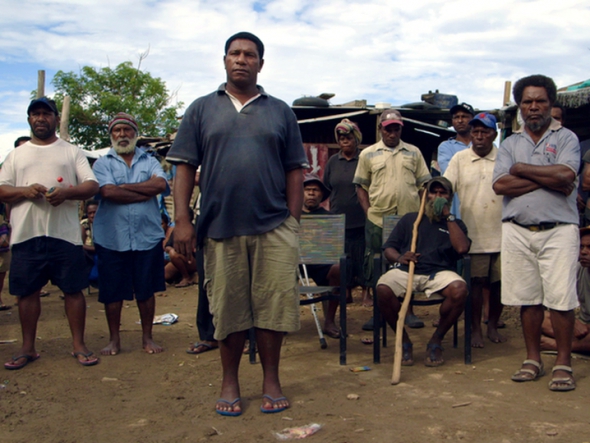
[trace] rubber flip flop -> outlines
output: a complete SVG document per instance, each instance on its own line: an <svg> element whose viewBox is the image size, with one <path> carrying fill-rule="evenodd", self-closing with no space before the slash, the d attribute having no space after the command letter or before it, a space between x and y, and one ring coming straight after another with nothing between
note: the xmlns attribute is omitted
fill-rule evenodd
<svg viewBox="0 0 590 443"><path fill-rule="evenodd" d="M374 328L374 318L372 317L362 326L362 330L368 331L372 331Z"/></svg>
<svg viewBox="0 0 590 443"><path fill-rule="evenodd" d="M11 306L6 305L2 304L4 305L0 305L0 311L4 311L12 309L11 308Z"/></svg>
<svg viewBox="0 0 590 443"><path fill-rule="evenodd" d="M331 338L335 339L339 339L341 336L340 334L340 330L337 331L323 330L323 334L326 335Z"/></svg>
<svg viewBox="0 0 590 443"><path fill-rule="evenodd" d="M424 322L416 316L412 314L411 315L407 315L404 324L410 328L416 329L423 328L424 326Z"/></svg>
<svg viewBox="0 0 590 443"><path fill-rule="evenodd" d="M226 411L220 410L216 408L216 413L223 416L230 416L234 417L239 416L242 414L242 410L238 411L232 411L234 410ZM233 408L233 406L237 403L241 401L242 400L238 397L231 402L227 400L221 398L217 400L217 403L223 403Z"/></svg>
<svg viewBox="0 0 590 443"><path fill-rule="evenodd" d="M181 284L179 283L174 286L176 288L186 288L192 286L196 284L195 282L191 282L189 283Z"/></svg>
<svg viewBox="0 0 590 443"><path fill-rule="evenodd" d="M71 353L72 357L76 358L79 363L83 366L93 366L99 363L99 359L95 356L92 360L91 357L95 354L91 351L87 353L79 352L75 352ZM86 358L86 360L81 360L77 357L82 356Z"/></svg>
<svg viewBox="0 0 590 443"><path fill-rule="evenodd" d="M191 354L200 354L218 348L217 344L215 346L208 343L202 342L197 342L190 348L186 350L186 353ZM206 349L198 351L199 347L203 347Z"/></svg>
<svg viewBox="0 0 590 443"><path fill-rule="evenodd" d="M430 367L436 367L440 366L444 364L444 359L439 361L436 360L436 350L439 349L442 351L444 350L443 347L435 343L429 343L427 346L427 355L425 359L425 366Z"/></svg>
<svg viewBox="0 0 590 443"><path fill-rule="evenodd" d="M374 342L375 341L371 338L362 338L360 342L366 345L372 345Z"/></svg>
<svg viewBox="0 0 590 443"><path fill-rule="evenodd" d="M33 362L40 358L39 353L33 356L24 354L16 357L12 357L11 361L4 364L5 369L12 370L18 370L24 368L28 363ZM16 361L24 358L25 359L23 363L17 365Z"/></svg>
<svg viewBox="0 0 590 443"><path fill-rule="evenodd" d="M287 400L287 398L283 396L281 397L276 398L272 398L271 396L265 394L263 397L271 401L273 408L269 409L265 408L262 404L260 408L260 409L262 413L268 414L281 412L287 409L289 406L280 407L278 408L274 408L274 404L278 402L278 401Z"/></svg>

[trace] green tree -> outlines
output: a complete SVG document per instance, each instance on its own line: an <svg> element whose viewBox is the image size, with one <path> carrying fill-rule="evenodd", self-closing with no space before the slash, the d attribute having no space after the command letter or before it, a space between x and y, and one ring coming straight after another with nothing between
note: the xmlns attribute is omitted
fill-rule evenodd
<svg viewBox="0 0 590 443"><path fill-rule="evenodd" d="M178 127L177 110L183 106L182 102L171 103L173 97L169 93L164 82L159 78L153 78L149 73L141 71L139 67L135 68L131 62L123 62L113 69L109 67L98 69L88 66L83 67L79 73L58 71L51 82L55 88L55 100L60 110L65 95L69 95L71 100L70 105L69 133L72 142L85 149L92 150L110 146L110 139L107 129L108 123L117 112L125 112L134 116L139 126L140 135L154 137L162 137L172 132Z"/></svg>

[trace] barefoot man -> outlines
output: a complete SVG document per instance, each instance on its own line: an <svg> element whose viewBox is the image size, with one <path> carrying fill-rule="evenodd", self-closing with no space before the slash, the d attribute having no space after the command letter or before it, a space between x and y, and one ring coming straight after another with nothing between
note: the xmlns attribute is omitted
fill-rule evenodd
<svg viewBox="0 0 590 443"><path fill-rule="evenodd" d="M4 365L6 369L17 370L40 358L35 347L37 323L41 312L40 293L43 286L50 280L63 291L66 314L73 338L73 355L84 367L98 364L98 358L85 346L84 337L86 303L82 290L88 286L88 282L79 228L78 211L78 201L90 198L98 191L98 184L87 160L80 149L58 138L56 134L59 117L55 101L43 97L32 101L27 111L29 124L33 135L32 139L10 153L4 163L0 173L0 201L11 204L11 220L13 228L11 239L12 260L9 276L10 293L18 297L18 307L23 339L21 349Z"/></svg>
<svg viewBox="0 0 590 443"><path fill-rule="evenodd" d="M152 326L155 310L154 292L165 290L164 265L162 250L163 233L157 198L158 193L166 195L170 192L165 175L158 161L136 147L138 127L133 117L124 113L119 113L113 118L108 127L113 148L94 163L94 171L99 182L101 198L93 225L94 243L98 259L99 287L99 302L104 303L111 341L100 353L104 355L117 355L120 351L120 323L123 300L132 300L135 296L141 319L143 349L149 354L159 353L164 350L152 340Z"/></svg>
<svg viewBox="0 0 590 443"><path fill-rule="evenodd" d="M193 188L196 168L201 165L200 178L202 197L197 234L199 246L204 244L205 268L208 295L221 357L223 376L220 397L216 404L216 413L235 417L242 413L238 375L239 364L248 330L254 326L263 372L261 412L265 413L280 412L291 405L283 393L279 379L279 359L284 332L294 331L299 328L299 304L296 277L298 257L298 222L302 207L303 181L302 168L308 167L295 115L285 103L269 95L256 83L258 74L262 68L264 47L260 39L251 33L240 32L226 41L224 61L227 80L218 90L193 102L187 110L167 159L177 165L174 194L176 226L174 231L175 249L187 257L192 256L195 245L194 231L189 219L189 201Z"/></svg>

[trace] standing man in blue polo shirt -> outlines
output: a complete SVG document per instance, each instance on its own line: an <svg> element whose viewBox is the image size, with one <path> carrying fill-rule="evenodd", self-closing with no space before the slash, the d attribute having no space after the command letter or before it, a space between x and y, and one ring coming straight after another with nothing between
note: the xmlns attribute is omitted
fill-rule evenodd
<svg viewBox="0 0 590 443"><path fill-rule="evenodd" d="M471 127L469 123L473 118L475 114L473 107L466 103L461 103L454 106L450 109L451 119L452 126L456 132L456 136L448 139L440 144L438 148L437 159L441 175L445 174L451 160L455 154L468 148L471 143ZM458 218L460 218L459 199L456 194L451 207L451 212Z"/></svg>
<svg viewBox="0 0 590 443"><path fill-rule="evenodd" d="M163 352L163 348L156 344L152 337L152 326L155 310L154 292L165 290L164 267L162 244L164 233L161 227L161 218L156 195L170 192L165 175L158 161L135 146L139 133L137 124L131 115L120 113L113 118L108 127L113 148L106 155L95 162L94 171L99 182L101 198L93 226L94 243L98 258L99 288L99 302L104 303L110 336L109 344L100 352L104 355L116 355L121 351L120 334L120 323L123 301L136 299L141 319L143 349L150 354Z"/></svg>
<svg viewBox="0 0 590 443"><path fill-rule="evenodd" d="M238 368L248 330L254 326L263 373L261 413L281 412L291 405L284 395L279 380L280 352L284 333L299 329L299 299L296 280L296 268L298 261L298 230L303 198L303 168L308 166L296 117L288 105L266 93L257 83L257 76L263 66L264 46L258 37L248 32L239 32L226 41L224 60L227 81L214 92L193 102L186 111L167 159L177 165L174 194L176 225L174 233L176 250L186 256L192 256L197 242L204 247L206 281L209 301L220 351L223 375L220 397L215 408L219 415L237 416L242 414ZM189 202L193 187L196 168L201 165L200 181L202 196L196 239L188 214Z"/></svg>

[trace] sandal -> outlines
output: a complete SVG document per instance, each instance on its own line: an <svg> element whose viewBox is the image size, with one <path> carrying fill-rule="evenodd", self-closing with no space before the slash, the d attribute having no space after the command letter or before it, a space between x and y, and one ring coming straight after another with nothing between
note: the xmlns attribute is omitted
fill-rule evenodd
<svg viewBox="0 0 590 443"><path fill-rule="evenodd" d="M427 355L424 362L425 366L430 367L436 367L440 366L444 364L444 360L441 355L441 360L436 360L436 350L440 348L441 352L444 351L442 346L435 343L428 343L427 346Z"/></svg>
<svg viewBox="0 0 590 443"><path fill-rule="evenodd" d="M573 371L571 366L561 365L555 365L552 370L552 374L556 371L563 371L569 373L569 377L553 377L549 383L548 386L551 391L562 391L560 392L570 391L576 389L576 383L573 377Z"/></svg>
<svg viewBox="0 0 590 443"><path fill-rule="evenodd" d="M527 365L531 365L536 367L537 371L525 368L522 367L511 376L511 380L517 382L521 382L534 381L541 377L545 375L544 366L542 362L538 362L534 360L527 359L523 362L522 366Z"/></svg>
<svg viewBox="0 0 590 443"><path fill-rule="evenodd" d="M414 362L413 357L413 344L408 342L406 343L402 343L402 358L401 365L404 366L413 366Z"/></svg>

